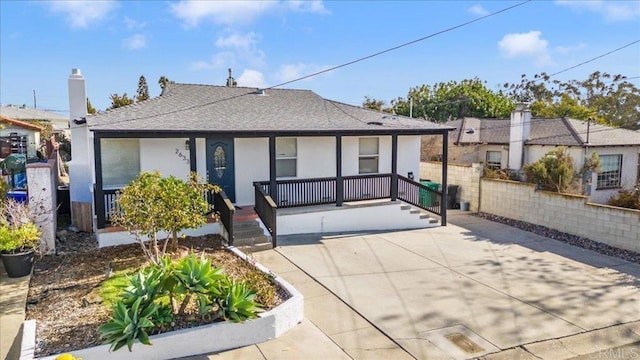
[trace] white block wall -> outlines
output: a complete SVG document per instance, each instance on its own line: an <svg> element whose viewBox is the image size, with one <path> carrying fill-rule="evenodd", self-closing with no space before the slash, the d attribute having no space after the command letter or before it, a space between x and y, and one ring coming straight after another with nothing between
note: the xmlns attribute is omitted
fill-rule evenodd
<svg viewBox="0 0 640 360"><path fill-rule="evenodd" d="M470 203L470 210L474 212L478 211L480 200L480 179L483 172L483 168L481 164L463 165L455 165L448 164L447 175L448 185L459 185L458 196L459 201L465 201ZM442 163L438 162L422 162L420 169L420 179L428 179L434 182L442 183Z"/></svg>
<svg viewBox="0 0 640 360"><path fill-rule="evenodd" d="M535 190L535 185L503 180L481 179L481 204L480 211L548 227L559 231L584 237L619 248L640 252L640 210L625 209L587 202L587 198L583 196L563 194L552 192Z"/></svg>

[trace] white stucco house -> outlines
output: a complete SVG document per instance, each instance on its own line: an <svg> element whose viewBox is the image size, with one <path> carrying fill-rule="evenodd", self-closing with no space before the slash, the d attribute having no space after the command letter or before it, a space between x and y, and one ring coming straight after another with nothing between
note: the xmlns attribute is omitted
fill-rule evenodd
<svg viewBox="0 0 640 360"><path fill-rule="evenodd" d="M51 123L54 132L64 133L69 135L69 128L70 128L68 116L49 111L29 107L25 105L7 105L0 107L0 115L17 120L22 121L38 120Z"/></svg>
<svg viewBox="0 0 640 360"><path fill-rule="evenodd" d="M441 225L446 225L446 203L440 200L446 193L434 192L424 201L428 188L412 180L419 172L421 135L433 135L444 139L443 151L446 152L448 127L421 120L386 114L325 99L309 90L269 89L171 83L166 86L160 96L143 102L93 115L86 115L85 81L79 70L74 69L69 79L73 161L69 164L72 210L82 208L73 204L84 204L91 209L92 230L100 236L109 225L108 210L113 202L115 192L137 176L139 172L157 170L163 175L184 178L192 171L223 189L222 199L213 200L217 210L221 211L221 234L229 230L222 210L233 213L234 207L253 208L271 235L287 233L370 230L387 228L416 227L402 222L389 223L407 204L438 214ZM393 206L362 206L361 200L387 199ZM352 213L340 212L321 213L328 207L359 210ZM285 217L284 209L297 209L295 216Z"/></svg>
<svg viewBox="0 0 640 360"><path fill-rule="evenodd" d="M596 152L601 160L601 172L592 174L585 187L585 191L592 202L604 203L621 188L631 189L640 182L640 133L631 130L610 127L569 118L532 118L530 111L520 105L512 114L510 119L491 119L463 118L447 122L446 125L455 128L449 134L450 147L448 154L449 162L462 164L483 163L486 167L498 169L520 169L525 165L536 161L558 146L565 146L575 162L577 172L581 169L586 159Z"/></svg>
<svg viewBox="0 0 640 360"><path fill-rule="evenodd" d="M3 159L11 154L25 154L27 159L34 159L38 156L36 153L40 144L40 134L42 127L2 115L0 115L0 158Z"/></svg>

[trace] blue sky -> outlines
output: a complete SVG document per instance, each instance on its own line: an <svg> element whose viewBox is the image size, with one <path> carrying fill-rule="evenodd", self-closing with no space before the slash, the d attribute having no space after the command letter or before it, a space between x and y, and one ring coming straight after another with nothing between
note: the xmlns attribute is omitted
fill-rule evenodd
<svg viewBox="0 0 640 360"><path fill-rule="evenodd" d="M80 68L87 81L87 93L94 106L100 110L110 106L109 95L113 93L135 95L140 74L147 78L152 96L159 95L158 79L162 74L177 82L223 85L230 67L240 86L267 87L362 57L439 31L518 3L510 1L141 1L24 1L2 0L0 4L0 104L32 104L35 89L38 109L68 110L67 80L72 68ZM640 39L640 1L595 1L533 1L501 14L377 57L312 78L291 84L285 87L310 89L328 99L359 105L366 96L387 101L406 94L411 86L478 77L496 91L503 82L519 82L520 74L553 73ZM640 76L640 42L632 46L558 76L561 80L584 79L595 70L632 77ZM632 82L640 87L640 77Z"/></svg>

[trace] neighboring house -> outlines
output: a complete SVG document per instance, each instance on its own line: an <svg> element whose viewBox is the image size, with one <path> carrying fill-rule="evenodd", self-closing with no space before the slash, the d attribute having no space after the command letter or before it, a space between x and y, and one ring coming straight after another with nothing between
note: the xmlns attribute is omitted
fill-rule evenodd
<svg viewBox="0 0 640 360"><path fill-rule="evenodd" d="M421 136L434 135L445 139L450 128L425 121L382 113L325 99L309 90L266 89L169 83L160 96L149 100L95 115L86 116L86 99L84 78L76 68L69 79L70 106L72 122L72 160L70 164L71 203L94 209L94 229L100 237L101 229L109 227L109 213L115 192L131 181L142 171L158 171L165 176L173 175L186 180L190 171L195 171L210 182L221 186L229 200L240 208L254 207L264 222L264 207L270 207L275 212L285 208L332 204L339 206L358 200L385 199L398 200L419 205L441 215L441 224L446 226L446 207L443 201L424 201L428 188L410 180L419 174ZM364 215L360 218L343 218L350 231L369 229L367 224L385 223L385 215ZM331 219L311 214L309 221L315 221L319 232L331 229ZM270 230L276 230L274 224L264 224ZM278 230L285 227L278 217ZM433 193L433 199L443 195Z"/></svg>
<svg viewBox="0 0 640 360"><path fill-rule="evenodd" d="M450 121L445 124L454 128L449 134L449 161L453 163L468 164L479 162L489 168L500 169L521 169L523 165L537 161L557 146L565 146L575 162L577 172L581 169L585 161L594 151L599 155L601 162L601 170L599 174L593 174L589 186L585 186L585 192L590 195L590 200L599 203L604 203L621 188L631 188L640 182L640 133L630 130L605 126L567 118L544 119L531 117L531 112L519 106L512 114L511 119L488 119L466 118Z"/></svg>
<svg viewBox="0 0 640 360"><path fill-rule="evenodd" d="M38 147L40 143L40 137L41 127L30 123L7 117L3 115L0 118L0 158L3 159L12 154L25 154L28 159L36 159Z"/></svg>
<svg viewBox="0 0 640 360"><path fill-rule="evenodd" d="M69 136L69 117L67 116L52 112L39 109L30 108L25 105L20 106L12 105L9 105L0 107L0 115L13 119L22 121L37 120L51 123L54 132L63 132Z"/></svg>

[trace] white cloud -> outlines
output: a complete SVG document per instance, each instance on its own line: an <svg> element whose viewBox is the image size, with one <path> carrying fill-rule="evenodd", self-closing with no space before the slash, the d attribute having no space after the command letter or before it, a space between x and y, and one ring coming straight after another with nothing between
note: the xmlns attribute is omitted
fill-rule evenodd
<svg viewBox="0 0 640 360"><path fill-rule="evenodd" d="M322 14L326 14L330 13L324 6L323 2L320 0L291 0L286 2L289 8L295 11Z"/></svg>
<svg viewBox="0 0 640 360"><path fill-rule="evenodd" d="M278 4L274 1L206 1L182 0L177 3L169 5L171 12L188 26L196 26L203 20L210 20L217 24L232 25L242 23L249 23L269 9Z"/></svg>
<svg viewBox="0 0 640 360"><path fill-rule="evenodd" d="M211 56L210 61L197 61L191 64L191 70L213 70L231 67L238 67L241 63L253 67L262 67L265 63L265 53L257 47L260 36L253 32L243 34L235 32L230 32L225 36L221 36L216 39L215 45L220 51Z"/></svg>
<svg viewBox="0 0 640 360"><path fill-rule="evenodd" d="M569 53L581 50L586 48L588 46L584 43L580 43L576 45L560 46L555 46L554 51L560 54L565 55L569 54Z"/></svg>
<svg viewBox="0 0 640 360"><path fill-rule="evenodd" d="M264 79L264 75L260 72L256 70L245 69L241 76L237 78L237 82L238 86L249 87L264 88L268 87Z"/></svg>
<svg viewBox="0 0 640 360"><path fill-rule="evenodd" d="M548 65L552 63L549 53L548 46L548 41L541 38L541 31L530 31L526 33L516 33L506 34L498 43L498 47L502 54L507 58L526 57L530 57L534 59L536 65L539 66Z"/></svg>
<svg viewBox="0 0 640 360"><path fill-rule="evenodd" d="M606 1L600 0L580 1L574 0L557 0L556 4L563 6L567 6L577 11L587 11L602 14L607 21L628 21L640 18L640 1L614 1L608 0Z"/></svg>
<svg viewBox="0 0 640 360"><path fill-rule="evenodd" d="M131 36L123 40L123 45L127 48L131 49L132 50L136 50L141 49L146 47L147 41L146 36L138 33Z"/></svg>
<svg viewBox="0 0 640 360"><path fill-rule="evenodd" d="M126 16L125 16L124 20L123 20L127 29L131 30L144 28L146 26L146 22L137 21Z"/></svg>
<svg viewBox="0 0 640 360"><path fill-rule="evenodd" d="M480 5L475 5L471 7L467 10L467 11L472 14L479 16L485 16L491 13Z"/></svg>
<svg viewBox="0 0 640 360"><path fill-rule="evenodd" d="M285 82L299 78L303 76L309 75L323 70L329 68L329 66L322 66L311 64L297 63L299 64L285 64L280 67L278 71L274 74L274 78L279 82Z"/></svg>
<svg viewBox="0 0 640 360"><path fill-rule="evenodd" d="M117 3L113 0L95 1L61 1L48 2L49 7L52 12L64 14L71 27L76 28L83 28L88 26L88 25L103 19L113 10L117 7Z"/></svg>
<svg viewBox="0 0 640 360"><path fill-rule="evenodd" d="M241 34L236 32L234 32L225 37L218 37L215 43L216 46L220 48L252 49L255 49L259 37L254 32L250 32L245 34Z"/></svg>

